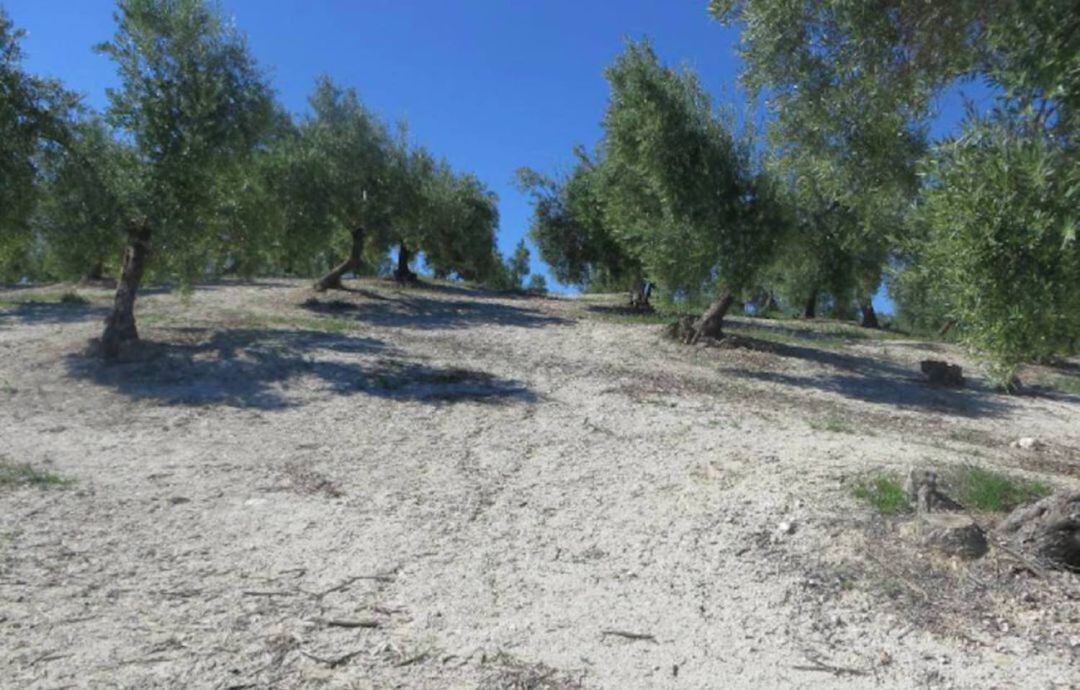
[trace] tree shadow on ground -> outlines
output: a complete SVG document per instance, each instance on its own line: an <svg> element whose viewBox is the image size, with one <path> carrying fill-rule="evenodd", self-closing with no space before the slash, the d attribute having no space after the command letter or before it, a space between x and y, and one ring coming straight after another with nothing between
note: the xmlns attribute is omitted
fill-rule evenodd
<svg viewBox="0 0 1080 690"><path fill-rule="evenodd" d="M920 373L905 366L864 355L825 350L807 346L785 344L738 336L739 346L772 353L776 356L814 362L827 370L816 375L803 375L774 371L748 370L741 368L728 368L725 373L741 378L829 392L866 402L967 417L998 416L1011 410L1014 405L1004 396L970 379L965 388L949 388L932 385L923 380Z"/></svg>
<svg viewBox="0 0 1080 690"><path fill-rule="evenodd" d="M475 292L469 301L435 299L416 295L390 299L381 298L375 301L357 302L338 299L326 300L311 297L300 305L303 309L320 314L331 314L339 318L353 319L374 326L404 328L423 330L443 330L469 328L484 325L532 328L573 323L571 319L549 315L534 309L475 299Z"/></svg>
<svg viewBox="0 0 1080 690"><path fill-rule="evenodd" d="M26 301L7 308L0 307L0 326L9 321L28 325L41 324L60 324L75 323L90 320L103 320L110 310L106 307L86 304L44 301Z"/></svg>
<svg viewBox="0 0 1080 690"><path fill-rule="evenodd" d="M105 363L92 351L67 357L68 376L112 388L133 399L182 406L222 405L231 407L273 410L303 405L302 395L289 395L289 388L308 388L313 381L320 391L344 396L361 395L434 404L473 402L492 404L519 402L534 403L537 397L521 382L502 379L486 372L434 366L406 359L402 352L376 339L301 330L247 329L215 331L189 328L160 330L173 336L168 342L140 342L118 363Z"/></svg>
<svg viewBox="0 0 1080 690"><path fill-rule="evenodd" d="M584 307L587 312L610 316L640 317L644 319L650 319L670 321L674 321L674 317L668 317L658 314L655 310L638 308L632 307L627 304L609 305L601 305L595 304Z"/></svg>

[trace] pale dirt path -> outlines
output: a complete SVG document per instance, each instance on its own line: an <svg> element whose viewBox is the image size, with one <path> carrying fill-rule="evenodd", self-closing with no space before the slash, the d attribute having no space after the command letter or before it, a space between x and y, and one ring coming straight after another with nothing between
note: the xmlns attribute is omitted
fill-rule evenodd
<svg viewBox="0 0 1080 690"><path fill-rule="evenodd" d="M580 303L392 290L342 296L353 308L325 315L298 307L309 295L297 283L198 290L189 305L163 294L142 301L146 337L202 343L211 334L177 331L182 327L225 329L213 345L104 369L77 354L98 328L97 307L0 309L0 454L77 479L67 490L0 489L0 687L476 687L507 665L541 663L595 688L820 687L1065 687L1077 677L1080 649L1039 644L1028 634L1040 621L1020 618L1009 633L978 644L914 628L864 587L839 584L840 564L858 560L852 526L867 516L842 482L870 468L973 460L1024 472L1036 459L1006 446L1020 434L1050 442L1059 485L1079 484L1080 401L932 391L903 378L926 353L918 344L866 344L812 359L738 350L687 349L662 340L656 327L587 319ZM855 434L813 429L810 420L847 419ZM806 670L816 660L870 676ZM375 622L378 628L333 628L326 620ZM1076 616L1054 634L1080 635ZM794 535L772 535L781 521L795 523ZM604 633L612 630L650 635L642 641ZM330 323L328 335L306 330Z"/></svg>

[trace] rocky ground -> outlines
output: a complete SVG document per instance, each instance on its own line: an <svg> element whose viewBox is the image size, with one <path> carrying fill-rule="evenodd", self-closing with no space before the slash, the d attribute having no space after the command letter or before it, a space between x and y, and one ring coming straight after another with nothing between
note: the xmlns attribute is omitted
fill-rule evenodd
<svg viewBox="0 0 1080 690"><path fill-rule="evenodd" d="M1014 397L992 392L976 378L960 391L923 384L918 363L929 356L978 367L949 346L883 335L870 337L837 325L734 319L741 347L686 347L664 338L659 325L622 318L597 300L512 298L447 287L402 290L375 281L314 299L304 283L267 281L199 288L191 296L150 289L138 305L145 346L107 367L87 352L109 302L107 291L79 289L89 304L57 304L57 288L0 291L0 454L9 465L26 463L60 483L0 484L0 687L684 688L735 687L1077 687L1080 679L1080 585L1075 574L1034 572L997 548L975 565L939 558L907 543L897 520L879 516L853 496L852 484L869 473L972 463L1066 488L1080 488L1080 395L1041 390ZM1020 436L1039 439L1036 448L1011 447ZM1077 376L1034 369L1028 376Z"/></svg>

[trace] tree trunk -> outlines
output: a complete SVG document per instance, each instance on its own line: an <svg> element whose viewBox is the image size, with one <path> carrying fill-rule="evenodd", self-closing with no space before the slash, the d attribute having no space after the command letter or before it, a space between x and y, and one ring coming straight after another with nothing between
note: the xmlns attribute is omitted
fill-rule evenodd
<svg viewBox="0 0 1080 690"><path fill-rule="evenodd" d="M120 353L124 345L139 340L135 320L134 308L137 292L144 273L146 261L150 251L151 230L148 222L144 220L133 224L128 228L128 245L124 252L121 275L117 285L113 310L106 320L102 341L102 351L105 359L115 359Z"/></svg>
<svg viewBox="0 0 1080 690"><path fill-rule="evenodd" d="M365 235L364 228L357 226L352 233L352 243L349 257L343 262L334 268L313 286L316 291L321 292L332 289L342 289L342 275L357 270L361 264Z"/></svg>
<svg viewBox="0 0 1080 690"><path fill-rule="evenodd" d="M773 293L769 291L763 311L764 314L774 313L780 311L779 305Z"/></svg>
<svg viewBox="0 0 1080 690"><path fill-rule="evenodd" d="M814 288L808 298L804 308L803 318L808 319L812 319L816 317L816 307L818 294L818 290Z"/></svg>
<svg viewBox="0 0 1080 690"><path fill-rule="evenodd" d="M396 281L403 284L416 282L418 277L414 274L409 267L409 262L411 255L404 241L399 244L399 250L397 263L397 267L393 274Z"/></svg>
<svg viewBox="0 0 1080 690"><path fill-rule="evenodd" d="M724 318L734 301L734 293L730 290L724 290L719 299L713 302L699 319L694 323L692 335L688 339L688 344L693 344L697 342L703 337L718 338L722 337L722 323Z"/></svg>
<svg viewBox="0 0 1080 690"><path fill-rule="evenodd" d="M653 286L650 282L643 280L638 280L634 285L630 293L630 308L636 310L647 312L653 312L650 302L651 291Z"/></svg>
<svg viewBox="0 0 1080 690"><path fill-rule="evenodd" d="M862 300L859 304L862 316L861 326L866 328L875 329L879 329L880 325L874 308L871 300Z"/></svg>

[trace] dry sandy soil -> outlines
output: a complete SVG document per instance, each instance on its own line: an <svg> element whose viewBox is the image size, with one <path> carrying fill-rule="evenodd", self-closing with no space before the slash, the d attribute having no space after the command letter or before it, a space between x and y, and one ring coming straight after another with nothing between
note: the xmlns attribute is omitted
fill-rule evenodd
<svg viewBox="0 0 1080 690"><path fill-rule="evenodd" d="M918 361L932 355L975 366L946 346L893 338L840 340L825 326L763 321L787 342L767 348L684 347L663 338L660 325L613 320L588 300L511 298L448 287L406 290L371 281L316 301L300 282L267 282L199 288L189 297L151 289L139 303L145 345L122 363L105 366L86 353L110 299L104 290L80 290L90 305L27 303L34 290L0 290L0 452L9 461L72 479L68 487L0 486L0 685L7 687L689 688L728 687L1076 687L1080 676L1080 588L1073 574L1035 575L995 550L977 566L949 562L907 547L896 525L853 498L851 484L870 471L974 463L1064 487L1080 487L1080 396L1049 393L1005 397L975 381L962 391L936 389L919 382ZM1021 435L1046 443L1036 451L1009 447Z"/></svg>

